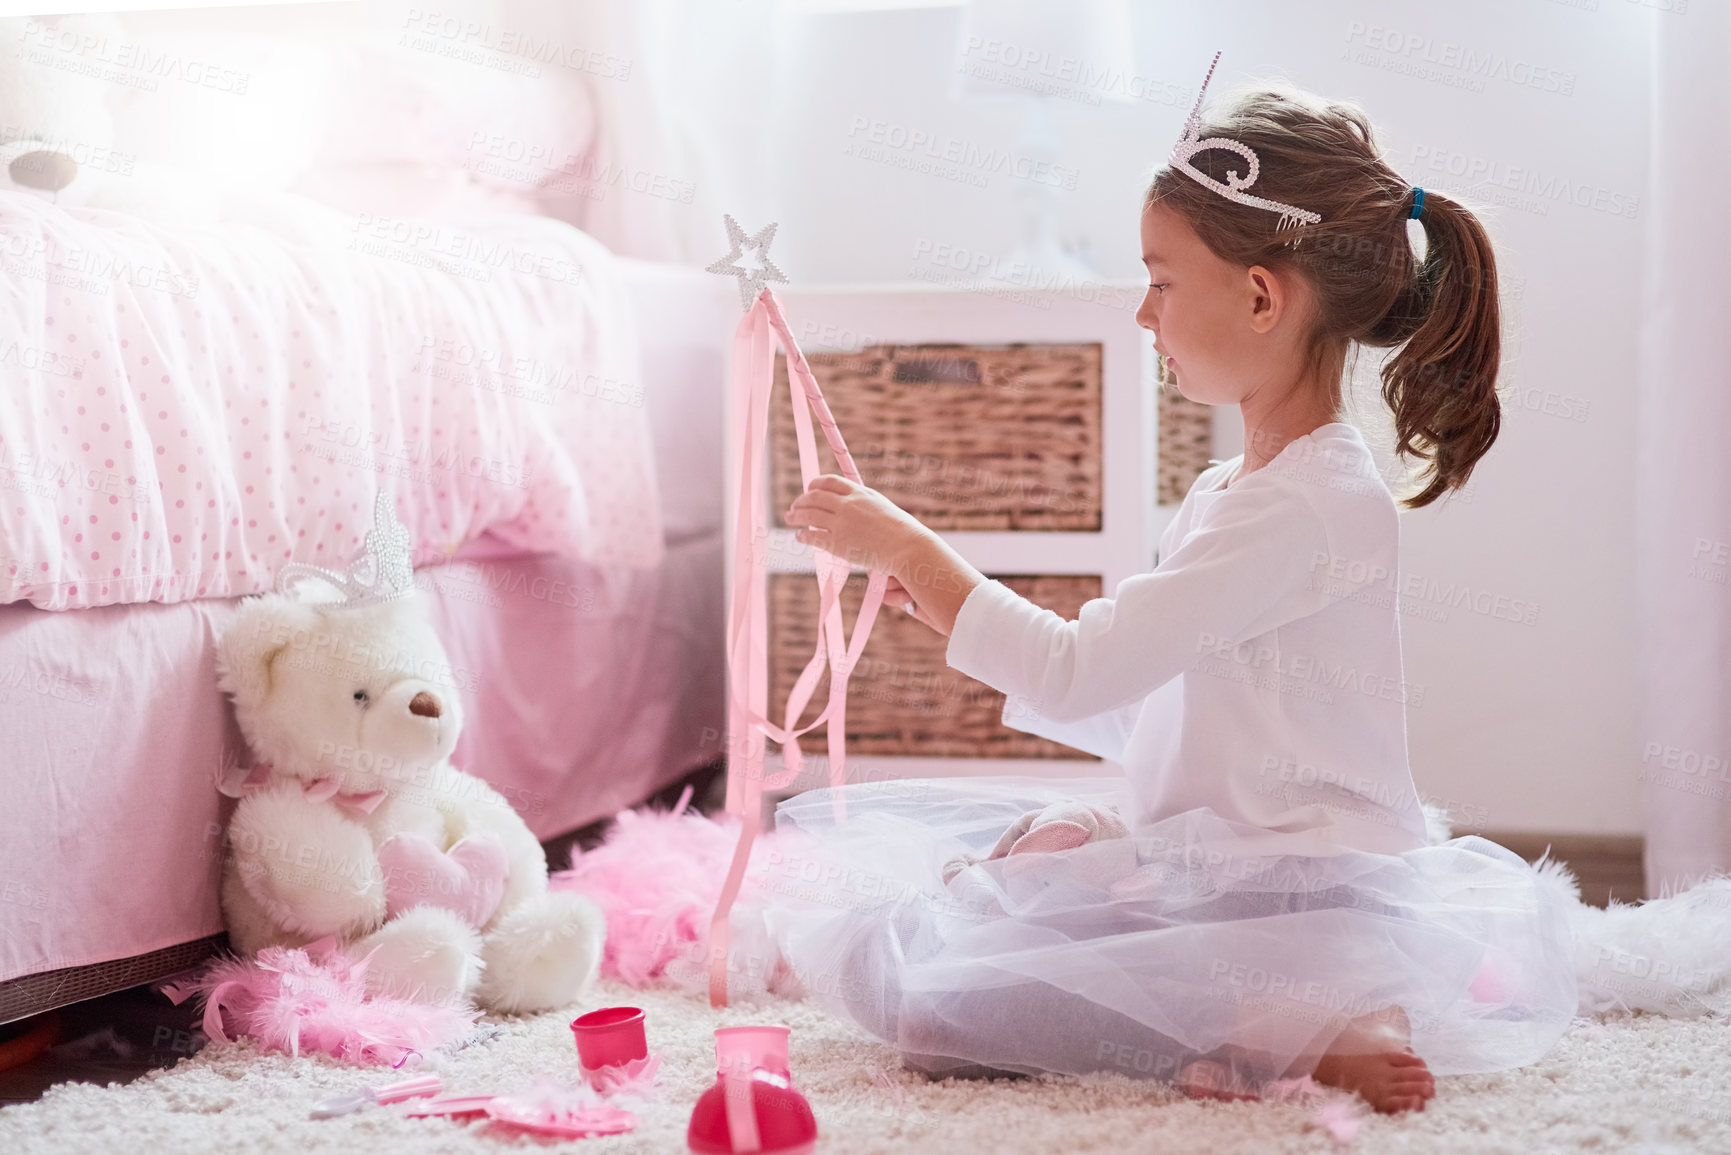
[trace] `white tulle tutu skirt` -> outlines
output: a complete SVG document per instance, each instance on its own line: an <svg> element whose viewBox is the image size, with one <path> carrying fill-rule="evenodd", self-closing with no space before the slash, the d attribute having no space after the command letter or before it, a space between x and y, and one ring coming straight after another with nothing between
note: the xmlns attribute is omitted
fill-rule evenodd
<svg viewBox="0 0 1731 1155"><path fill-rule="evenodd" d="M1393 855L1348 850L1228 822L1206 808L1131 829L1131 835L1060 851L977 862L944 883L944 863L962 854L985 857L1004 830L1023 813L1069 798L1128 807L1121 780L993 779L886 781L842 787L847 821L837 824L832 790L814 790L780 804L774 848L757 876L766 931L808 996L853 1019L929 1073L1117 1071L1132 1077L1172 1080L1196 1059L1222 1064L1243 1087L1308 1074L1352 1020L1405 1018L1414 1051L1439 1074L1495 1071L1535 1062L1556 1042L1576 1014L1577 983L1565 901L1512 852L1476 836Z"/></svg>

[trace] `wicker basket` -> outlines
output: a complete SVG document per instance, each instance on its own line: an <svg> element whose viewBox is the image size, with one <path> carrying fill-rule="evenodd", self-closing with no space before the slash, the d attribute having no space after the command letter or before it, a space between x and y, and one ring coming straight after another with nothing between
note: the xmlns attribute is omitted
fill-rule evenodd
<svg viewBox="0 0 1731 1155"><path fill-rule="evenodd" d="M1193 401L1183 396L1165 370L1164 359L1158 361L1158 474L1157 501L1161 504L1176 504L1181 502L1196 479L1207 467L1213 452L1213 407Z"/></svg>
<svg viewBox="0 0 1731 1155"><path fill-rule="evenodd" d="M849 684L847 721L849 753L898 756L985 758L1051 758L1099 761L1093 756L1001 724L1005 695L949 667L945 660L948 640L899 610L882 611ZM808 574L770 574L769 599L770 701L773 709L783 708L789 691L816 650L817 580ZM1041 606L1073 620L1085 602L1101 596L1102 580L1096 575L999 576L999 581ZM842 590L843 617L851 632L865 590L866 576L854 573ZM827 702L828 676L826 672L800 723L816 716ZM801 739L802 750L821 752L825 725Z"/></svg>
<svg viewBox="0 0 1731 1155"><path fill-rule="evenodd" d="M872 346L858 353L813 353L807 358L867 486L877 489L925 525L938 531L1101 531L1102 345L1094 344L943 345ZM791 406L778 404L770 408L771 503L778 517L803 490ZM840 472L829 448L820 436L817 449L822 472ZM785 357L776 362L776 395L788 387Z"/></svg>

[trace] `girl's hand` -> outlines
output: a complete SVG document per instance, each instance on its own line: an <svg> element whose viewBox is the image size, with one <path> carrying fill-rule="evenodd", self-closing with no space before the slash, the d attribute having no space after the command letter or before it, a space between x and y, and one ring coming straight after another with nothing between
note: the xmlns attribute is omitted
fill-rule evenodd
<svg viewBox="0 0 1731 1155"><path fill-rule="evenodd" d="M923 611L913 597L896 577L890 576L887 581L883 604L887 606L901 608L919 621L936 631L947 636L949 631L934 620Z"/></svg>
<svg viewBox="0 0 1731 1155"><path fill-rule="evenodd" d="M787 525L797 527L796 540L824 550L845 563L892 574L901 573L910 555L932 534L919 522L877 491L838 475L826 474L813 478L807 490L795 500L784 515Z"/></svg>
<svg viewBox="0 0 1731 1155"><path fill-rule="evenodd" d="M902 607L941 636L950 636L957 614L970 591L987 579L938 536L877 491L838 475L816 476L785 513L785 522L796 529L796 540L820 548L845 563L888 574L885 603Z"/></svg>

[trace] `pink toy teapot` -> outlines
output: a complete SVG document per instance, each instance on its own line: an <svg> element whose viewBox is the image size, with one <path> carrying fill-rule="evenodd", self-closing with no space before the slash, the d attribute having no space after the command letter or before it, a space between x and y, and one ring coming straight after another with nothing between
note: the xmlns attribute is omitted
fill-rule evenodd
<svg viewBox="0 0 1731 1155"><path fill-rule="evenodd" d="M715 1032L718 1069L717 1081L696 1102L686 1136L689 1150L704 1155L733 1155L750 1152L804 1155L814 1150L817 1134L816 1120L805 1097L794 1087L788 1067L789 1028L776 1026L719 1027Z"/></svg>

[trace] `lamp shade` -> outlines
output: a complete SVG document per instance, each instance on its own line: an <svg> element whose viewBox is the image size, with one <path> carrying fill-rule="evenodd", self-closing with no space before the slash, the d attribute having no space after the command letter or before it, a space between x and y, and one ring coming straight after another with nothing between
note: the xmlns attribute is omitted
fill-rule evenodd
<svg viewBox="0 0 1731 1155"><path fill-rule="evenodd" d="M953 95L963 97L1044 96L1092 104L1133 100L1135 65L1128 0L969 0L964 9Z"/></svg>

